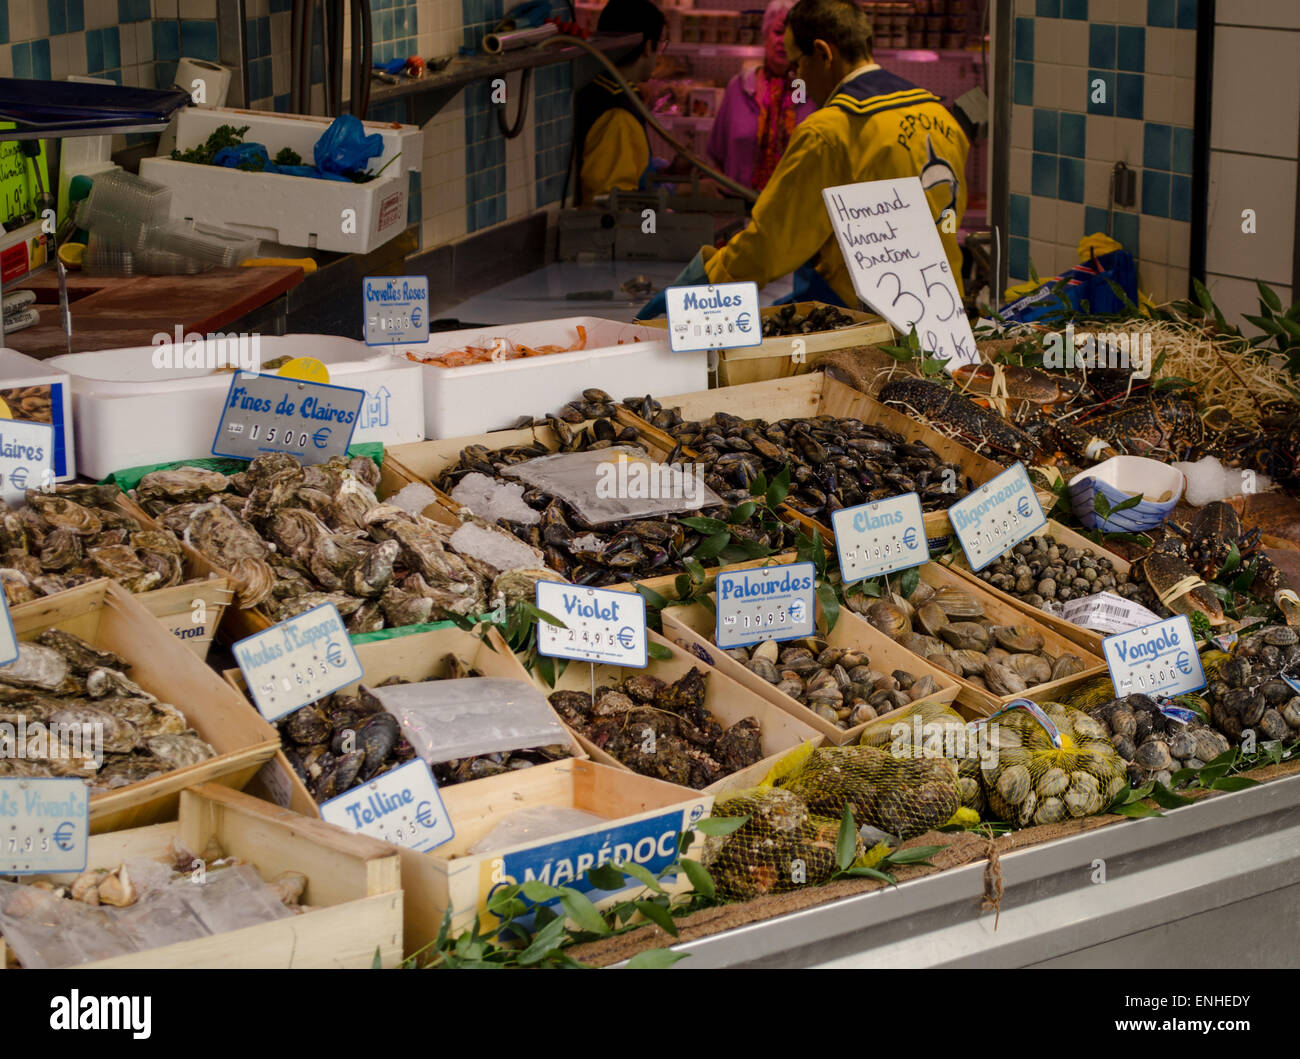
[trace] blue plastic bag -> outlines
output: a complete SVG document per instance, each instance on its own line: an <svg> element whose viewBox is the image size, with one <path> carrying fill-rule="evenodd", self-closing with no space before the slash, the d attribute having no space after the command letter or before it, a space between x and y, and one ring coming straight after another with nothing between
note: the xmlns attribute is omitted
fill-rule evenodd
<svg viewBox="0 0 1300 1059"><path fill-rule="evenodd" d="M1083 310L1086 302L1088 311L1095 314L1114 314L1124 310L1124 302L1111 287L1111 282L1121 289L1130 302L1137 303L1137 275L1134 257L1128 250L1117 250L1071 268L1042 287L1012 302L1002 309L1000 314L1005 321L1032 322L1064 309ZM1062 280L1066 282L1058 294L1052 290Z"/></svg>
<svg viewBox="0 0 1300 1059"><path fill-rule="evenodd" d="M254 171L348 182L349 178L343 175L322 172L314 166L304 165L280 165L270 160L267 150L261 143L246 143L222 148L213 156L213 164L236 169L242 165Z"/></svg>
<svg viewBox="0 0 1300 1059"><path fill-rule="evenodd" d="M377 133L366 135L361 121L352 114L343 114L336 118L315 144L313 152L316 165L324 174L346 175L366 170L369 160L383 153L383 137Z"/></svg>

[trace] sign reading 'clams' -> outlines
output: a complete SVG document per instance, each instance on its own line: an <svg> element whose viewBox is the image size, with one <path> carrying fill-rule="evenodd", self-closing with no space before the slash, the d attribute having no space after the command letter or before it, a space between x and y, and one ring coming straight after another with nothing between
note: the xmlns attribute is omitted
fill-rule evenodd
<svg viewBox="0 0 1300 1059"><path fill-rule="evenodd" d="M645 601L638 593L598 589L564 583L541 581L536 584L536 607L562 621L564 628L539 619L537 625L538 651L541 655L644 669L648 664Z"/></svg>
<svg viewBox="0 0 1300 1059"><path fill-rule="evenodd" d="M1135 694L1172 696L1198 690L1207 684L1192 628L1187 615L1178 615L1172 618L1102 639L1102 647L1116 693L1120 696Z"/></svg>
<svg viewBox="0 0 1300 1059"><path fill-rule="evenodd" d="M832 512L831 519L843 582L849 584L868 578L923 564L929 556L919 495L914 492Z"/></svg>
<svg viewBox="0 0 1300 1059"><path fill-rule="evenodd" d="M782 641L812 635L815 631L815 566L810 562L719 572L716 583L716 645L723 649L759 643L766 640Z"/></svg>
<svg viewBox="0 0 1300 1059"><path fill-rule="evenodd" d="M972 570L978 572L1003 553L1040 530L1047 522L1023 464L1018 462L950 507L949 517Z"/></svg>
<svg viewBox="0 0 1300 1059"><path fill-rule="evenodd" d="M758 346L763 340L756 282L745 282L683 287L671 287L665 291L671 351L676 352Z"/></svg>

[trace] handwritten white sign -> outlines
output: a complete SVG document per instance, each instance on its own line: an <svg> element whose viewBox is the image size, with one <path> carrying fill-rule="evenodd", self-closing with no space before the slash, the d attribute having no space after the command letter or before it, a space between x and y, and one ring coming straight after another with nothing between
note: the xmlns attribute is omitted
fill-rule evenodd
<svg viewBox="0 0 1300 1059"><path fill-rule="evenodd" d="M915 326L923 350L947 361L946 370L980 361L950 265L919 178L911 177L823 188L825 204L857 295L904 335Z"/></svg>

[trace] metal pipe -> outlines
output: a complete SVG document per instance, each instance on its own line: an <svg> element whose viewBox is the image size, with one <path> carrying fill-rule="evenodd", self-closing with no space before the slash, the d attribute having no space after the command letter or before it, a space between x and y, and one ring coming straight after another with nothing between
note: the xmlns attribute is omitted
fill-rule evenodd
<svg viewBox="0 0 1300 1059"><path fill-rule="evenodd" d="M540 42L548 38L558 35L558 27L552 23L547 23L537 27L498 33L490 33L484 36L481 43L483 51L489 54L498 54Z"/></svg>

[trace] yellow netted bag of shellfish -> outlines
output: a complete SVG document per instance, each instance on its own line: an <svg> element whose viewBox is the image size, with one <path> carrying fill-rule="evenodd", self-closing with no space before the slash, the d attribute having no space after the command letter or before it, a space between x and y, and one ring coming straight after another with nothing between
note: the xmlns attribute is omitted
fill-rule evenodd
<svg viewBox="0 0 1300 1059"><path fill-rule="evenodd" d="M778 787L762 786L720 794L711 813L714 818L749 817L738 829L726 835L707 837L701 861L711 874L720 896L742 900L773 893L781 893L827 882L835 871L839 820L815 816L798 795ZM857 854L862 854L860 839Z"/></svg>
<svg viewBox="0 0 1300 1059"><path fill-rule="evenodd" d="M1103 812L1126 783L1126 766L1111 744L1103 726L1083 712L1060 703L1046 702L1038 704L1019 698L988 719L988 743L996 751L987 758L981 777L989 807L995 818L1023 827L1094 815Z"/></svg>
<svg viewBox="0 0 1300 1059"><path fill-rule="evenodd" d="M898 758L943 757L953 760L957 764L961 806L983 813L986 804L980 780L982 758L979 743L979 734L956 711L944 703L923 702L867 724L859 739L859 744L883 750Z"/></svg>

